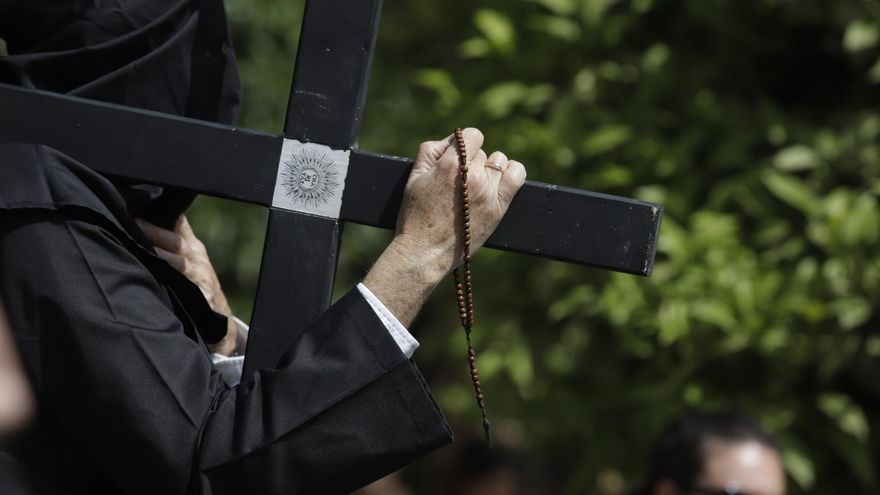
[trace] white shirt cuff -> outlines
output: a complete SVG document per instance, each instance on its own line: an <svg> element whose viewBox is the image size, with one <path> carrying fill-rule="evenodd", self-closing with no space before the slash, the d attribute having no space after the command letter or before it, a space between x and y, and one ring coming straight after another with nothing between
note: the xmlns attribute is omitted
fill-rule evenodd
<svg viewBox="0 0 880 495"><path fill-rule="evenodd" d="M233 316L233 321L238 326L238 331L235 349L232 356L227 356L213 352L211 356L214 365L221 375L228 386L233 387L237 385L241 380L243 369L249 326L239 319Z"/></svg>
<svg viewBox="0 0 880 495"><path fill-rule="evenodd" d="M358 283L357 288L377 315L392 337L398 345L402 352L408 359L411 358L415 351L419 346L418 342L399 321L385 306L363 283Z"/></svg>
<svg viewBox="0 0 880 495"><path fill-rule="evenodd" d="M386 328L405 356L410 359L418 347L419 343L374 294L363 284L358 283L357 288ZM236 348L232 356L227 356L213 352L211 357L214 364L228 386L233 387L240 384L245 356L249 326L239 319L233 316L233 320L238 327Z"/></svg>

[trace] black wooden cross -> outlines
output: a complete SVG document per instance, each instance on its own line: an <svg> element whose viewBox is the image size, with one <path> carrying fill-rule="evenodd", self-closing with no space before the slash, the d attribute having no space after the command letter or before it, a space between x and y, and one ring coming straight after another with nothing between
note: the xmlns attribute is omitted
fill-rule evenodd
<svg viewBox="0 0 880 495"><path fill-rule="evenodd" d="M283 136L264 133L0 84L0 141L32 142L52 146L104 174L190 190L195 192L271 207L244 374L275 364L290 342L330 304L343 220L393 229L412 160L360 151L356 145L363 113L373 49L378 30L381 0L315 0L307 2ZM646 276L651 273L662 212L661 205L530 181L522 189L486 246Z"/></svg>

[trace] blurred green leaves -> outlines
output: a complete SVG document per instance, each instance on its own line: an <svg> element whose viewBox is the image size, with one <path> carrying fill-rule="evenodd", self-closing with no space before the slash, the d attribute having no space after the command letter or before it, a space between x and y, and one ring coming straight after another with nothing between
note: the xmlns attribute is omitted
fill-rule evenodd
<svg viewBox="0 0 880 495"><path fill-rule="evenodd" d="M482 34L488 45L502 55L511 55L514 51L516 47L516 32L510 19L503 13L497 10L485 8L481 8L474 13L473 21L475 25Z"/></svg>
<svg viewBox="0 0 880 495"><path fill-rule="evenodd" d="M774 157L773 164L777 169L788 172L794 172L807 170L815 168L819 165L819 157L817 153L809 147L802 145L792 145L778 151Z"/></svg>
<svg viewBox="0 0 880 495"><path fill-rule="evenodd" d="M645 279L529 257L480 251L473 262L478 315L474 338L480 354L481 376L501 442L519 450L535 473L551 468L562 493L610 493L609 472L632 484L644 473L649 441L667 420L689 407L737 406L756 416L781 440L792 493L876 494L880 467L880 310L880 111L880 1L844 0L829 2L666 0L548 0L471 2L428 0L419 2L385 2L361 143L366 150L412 156L419 142L448 135L454 127L478 125L486 136L486 151L500 149L528 166L529 178L664 203L665 214L653 277ZM226 0L246 93L242 125L279 132L289 85L302 1ZM412 329L422 345L415 356L445 411L453 417L459 438L480 434L450 287L440 286ZM237 309L250 305L262 241L265 213L201 199L193 214ZM345 233L337 292L345 291L366 272L390 234L349 224ZM436 484L428 480L416 492L436 494Z"/></svg>
<svg viewBox="0 0 880 495"><path fill-rule="evenodd" d="M762 181L772 194L782 201L808 215L819 207L817 198L806 184L797 178L790 175L780 173L767 169L762 175Z"/></svg>
<svg viewBox="0 0 880 495"><path fill-rule="evenodd" d="M433 91L436 95L437 99L434 108L440 115L445 115L452 111L460 101L461 95L454 82L449 72L441 69L422 69L415 72L413 76L413 83L417 85Z"/></svg>
<svg viewBox="0 0 880 495"><path fill-rule="evenodd" d="M866 50L876 46L880 38L880 33L876 24L859 19L851 22L847 27L844 36L843 44L845 49L850 52L856 52Z"/></svg>

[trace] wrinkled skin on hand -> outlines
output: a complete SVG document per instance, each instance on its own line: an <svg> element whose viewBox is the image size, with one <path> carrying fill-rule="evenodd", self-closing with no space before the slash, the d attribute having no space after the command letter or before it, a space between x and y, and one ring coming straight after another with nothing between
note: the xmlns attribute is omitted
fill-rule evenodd
<svg viewBox="0 0 880 495"><path fill-rule="evenodd" d="M234 351L238 332L237 327L232 319L232 312L204 245L195 235L185 215L181 215L177 220L173 231L165 229L140 219L135 220L149 241L153 244L158 256L165 260L178 271L199 287L212 309L217 313L228 317L227 335L219 342L209 347L213 352L228 355Z"/></svg>
<svg viewBox="0 0 880 495"><path fill-rule="evenodd" d="M457 192L461 187L457 152L452 135L442 140L422 143L406 186L397 225L396 237L364 279L364 283L405 326L409 325L430 293L448 272L462 262L461 201ZM484 138L480 130L469 128L463 131L468 160L468 187L470 216L471 254L475 252L493 232L508 209L512 200L525 181L526 171L522 164L508 159L504 153L497 151L488 156L481 148ZM487 163L495 164L500 170L490 167Z"/></svg>
<svg viewBox="0 0 880 495"><path fill-rule="evenodd" d="M441 140L422 143L406 186L403 202L398 220L396 241L414 251L421 251L436 256L439 269L446 272L461 262L462 245L460 221L461 207L458 157L453 135ZM481 148L484 141L483 135L478 129L468 128L463 130L468 160L468 189L470 208L471 252L475 251L484 244L505 214L513 198L525 181L527 171L521 163L510 160L499 150L488 157ZM502 166L503 172L486 166L487 161Z"/></svg>

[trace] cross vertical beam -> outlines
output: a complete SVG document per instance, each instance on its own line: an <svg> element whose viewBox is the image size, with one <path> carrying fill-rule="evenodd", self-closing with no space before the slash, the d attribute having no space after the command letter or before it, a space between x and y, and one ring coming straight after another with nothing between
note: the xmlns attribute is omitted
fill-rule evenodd
<svg viewBox="0 0 880 495"><path fill-rule="evenodd" d="M316 142L338 149L356 148L365 104L370 67L379 23L381 0L311 0L306 3L283 137L304 142ZM275 366L285 349L330 305L340 243L342 224L340 220L296 213L272 207L270 211L266 238L244 369L243 381L260 368Z"/></svg>

